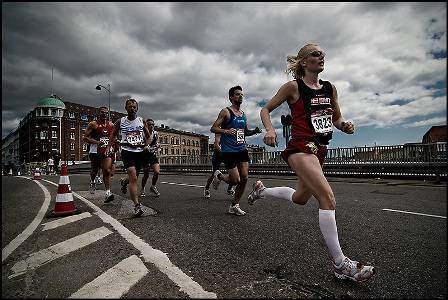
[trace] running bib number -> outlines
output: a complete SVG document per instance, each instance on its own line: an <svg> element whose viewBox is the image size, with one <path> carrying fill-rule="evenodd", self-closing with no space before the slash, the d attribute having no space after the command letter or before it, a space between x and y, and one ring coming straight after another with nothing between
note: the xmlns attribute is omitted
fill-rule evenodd
<svg viewBox="0 0 448 300"><path fill-rule="evenodd" d="M127 142L132 145L142 145L143 143L143 137L140 132L131 132L133 133L129 133L126 137Z"/></svg>
<svg viewBox="0 0 448 300"><path fill-rule="evenodd" d="M238 129L236 135L236 139L238 144L242 144L245 143L245 138L244 129Z"/></svg>
<svg viewBox="0 0 448 300"><path fill-rule="evenodd" d="M332 131L332 115L323 115L321 116L317 116L311 117L311 121L313 126L316 133L327 133Z"/></svg>
<svg viewBox="0 0 448 300"><path fill-rule="evenodd" d="M109 138L105 137L101 137L103 138L100 138L100 142L104 143L100 146L103 147L107 147L109 142Z"/></svg>

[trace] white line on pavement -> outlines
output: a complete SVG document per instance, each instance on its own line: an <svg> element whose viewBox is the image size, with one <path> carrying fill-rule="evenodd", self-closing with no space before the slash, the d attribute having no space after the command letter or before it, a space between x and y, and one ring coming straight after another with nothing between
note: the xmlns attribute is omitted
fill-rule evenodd
<svg viewBox="0 0 448 300"><path fill-rule="evenodd" d="M124 294L128 292L130 288L145 276L148 272L148 270L142 261L135 254L123 260L90 282L85 285L80 289L68 298L107 298L116 299L121 298Z"/></svg>
<svg viewBox="0 0 448 300"><path fill-rule="evenodd" d="M435 215L420 213L405 211L389 209L383 209L381 210L388 211L397 212L410 214L426 216L432 217L443 218L447 219L446 218L448 217L444 216Z"/></svg>
<svg viewBox="0 0 448 300"><path fill-rule="evenodd" d="M196 187L200 188L204 188L204 186L196 185L188 184L178 183L164 182L160 182L163 184L175 185L184 186Z"/></svg>
<svg viewBox="0 0 448 300"><path fill-rule="evenodd" d="M216 293L206 291L196 282L177 267L173 265L166 254L159 250L153 248L111 216L106 213L97 206L85 198L75 192L72 191L73 195L85 203L94 210L96 211L98 216L106 223L110 224L117 232L137 249L141 252L142 256L145 260L147 262L153 263L159 270L168 276L174 283L180 287L180 291L184 292L192 298L211 298L216 299L217 297ZM53 185L57 186L57 184L47 180L43 180Z"/></svg>
<svg viewBox="0 0 448 300"><path fill-rule="evenodd" d="M34 232L41 222L44 217L47 210L50 204L51 196L48 190L39 182L23 176L16 176L19 178L23 178L34 181L44 192L44 202L41 207L38 213L32 222L27 226L25 230L10 242L6 247L2 249L2 262L18 247Z"/></svg>
<svg viewBox="0 0 448 300"><path fill-rule="evenodd" d="M91 216L92 215L88 212L86 212L78 215L74 215L66 217L56 220L42 224L44 226L42 230L43 231L49 230L52 229L83 219Z"/></svg>
<svg viewBox="0 0 448 300"><path fill-rule="evenodd" d="M50 247L31 254L24 260L19 261L10 269L14 273L8 277L10 279L25 273L28 270L33 269L50 262L58 258L66 255L73 251L77 250L103 238L113 232L109 230L105 226L98 228L66 240Z"/></svg>

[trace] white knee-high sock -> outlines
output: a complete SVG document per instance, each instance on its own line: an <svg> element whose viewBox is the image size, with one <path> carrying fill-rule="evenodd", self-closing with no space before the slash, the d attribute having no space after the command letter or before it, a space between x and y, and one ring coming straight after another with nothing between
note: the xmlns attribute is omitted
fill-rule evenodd
<svg viewBox="0 0 448 300"><path fill-rule="evenodd" d="M283 199L288 201L292 201L292 197L295 191L295 190L289 187L274 187L272 188L266 188L260 192L261 197L262 196L271 196L276 198Z"/></svg>
<svg viewBox="0 0 448 300"><path fill-rule="evenodd" d="M319 225L324 238L331 255L336 265L339 265L342 260L344 256L339 243L336 223L335 216L335 210L325 210L319 209Z"/></svg>

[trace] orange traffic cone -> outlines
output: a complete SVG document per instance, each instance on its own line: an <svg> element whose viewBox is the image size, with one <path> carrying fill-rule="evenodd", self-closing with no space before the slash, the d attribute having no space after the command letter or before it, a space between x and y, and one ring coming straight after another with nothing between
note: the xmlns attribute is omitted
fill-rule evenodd
<svg viewBox="0 0 448 300"><path fill-rule="evenodd" d="M73 196L71 191L69 178L68 175L67 165L63 164L61 167L61 173L56 197L56 201L54 210L52 211L50 215L55 217L60 216L65 216L79 213L77 209L74 204Z"/></svg>
<svg viewBox="0 0 448 300"><path fill-rule="evenodd" d="M35 168L33 178L33 180L41 180L42 178L41 173L39 168Z"/></svg>

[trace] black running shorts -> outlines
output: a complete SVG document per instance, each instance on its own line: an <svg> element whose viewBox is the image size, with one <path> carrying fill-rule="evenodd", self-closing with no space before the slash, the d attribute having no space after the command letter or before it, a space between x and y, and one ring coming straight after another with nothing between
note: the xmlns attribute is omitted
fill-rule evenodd
<svg viewBox="0 0 448 300"><path fill-rule="evenodd" d="M250 161L247 149L244 150L239 152L222 152L222 161L224 162L226 170L232 169L236 167L239 163L244 162L249 162L250 164Z"/></svg>

